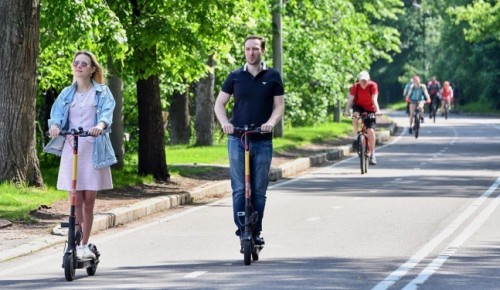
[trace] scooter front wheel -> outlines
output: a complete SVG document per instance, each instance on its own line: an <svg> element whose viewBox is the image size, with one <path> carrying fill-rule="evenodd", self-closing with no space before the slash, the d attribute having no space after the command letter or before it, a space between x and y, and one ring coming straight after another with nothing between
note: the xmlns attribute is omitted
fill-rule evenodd
<svg viewBox="0 0 500 290"><path fill-rule="evenodd" d="M65 277L67 281L73 281L75 277L76 265L76 258L74 254L69 252L65 254L63 260L63 265L64 269Z"/></svg>
<svg viewBox="0 0 500 290"><path fill-rule="evenodd" d="M251 263L252 246L250 240L244 240L242 241L243 245L244 263L246 265L250 265Z"/></svg>

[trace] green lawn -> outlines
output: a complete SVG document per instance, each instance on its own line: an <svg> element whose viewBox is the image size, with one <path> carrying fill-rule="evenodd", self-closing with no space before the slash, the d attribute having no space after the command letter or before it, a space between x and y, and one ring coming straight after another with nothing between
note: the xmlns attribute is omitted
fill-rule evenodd
<svg viewBox="0 0 500 290"><path fill-rule="evenodd" d="M41 169L46 187L42 189L33 188L6 183L0 184L0 219L31 221L29 213L42 205L50 206L55 201L67 198L67 192L55 190L56 185L58 165ZM193 173L193 169L183 166L175 166L182 164L228 164L226 142L224 138L213 146L208 147L182 146L166 146L167 162L170 174L174 176L178 174ZM275 138L273 142L274 150L278 152L290 148L296 148L319 141L340 137L350 134L352 129L351 121L346 119L339 123L327 123L309 127L285 128L283 138ZM149 176L139 176L135 173L137 166L137 156L129 156L124 169L118 170L113 170L113 182L115 187L153 182L153 178Z"/></svg>

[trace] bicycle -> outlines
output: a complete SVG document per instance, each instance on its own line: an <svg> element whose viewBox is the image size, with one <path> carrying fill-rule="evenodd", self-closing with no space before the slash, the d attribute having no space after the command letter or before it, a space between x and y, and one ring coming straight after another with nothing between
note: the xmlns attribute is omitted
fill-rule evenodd
<svg viewBox="0 0 500 290"><path fill-rule="evenodd" d="M420 109L417 105L414 111L414 123L413 130L415 138L417 139L419 135L420 123Z"/></svg>
<svg viewBox="0 0 500 290"><path fill-rule="evenodd" d="M62 131L58 134L61 136L66 136L71 135L73 138L73 143L72 147L73 151L72 176L72 183L70 195L70 214L68 223L63 223L61 227L68 227L68 238L65 247L62 266L64 268L65 278L68 281L73 281L75 277L75 270L85 268L88 275L93 276L95 275L99 261L100 254L94 244L89 244L89 249L95 254L96 258L94 258L79 260L76 254L76 248L81 242L83 234L81 228L76 229L76 217L75 213L76 207L76 193L77 175L78 153L78 141L79 137L85 137L92 136L81 128Z"/></svg>
<svg viewBox="0 0 500 290"><path fill-rule="evenodd" d="M362 125L361 130L358 130L358 135L356 140L357 144L357 153L360 160L360 164L361 174L364 174L368 172L369 154L371 150L368 140L368 136L367 129L365 125L365 119L370 118L376 118L376 115L373 113L362 112L361 116L355 117L354 115L352 118L362 119Z"/></svg>
<svg viewBox="0 0 500 290"><path fill-rule="evenodd" d="M448 102L445 100L444 99L445 104L443 113L446 121L448 119L449 109Z"/></svg>
<svg viewBox="0 0 500 290"><path fill-rule="evenodd" d="M245 164L245 212L238 212L238 217L244 216L244 223L241 223L241 219L239 217L240 227L244 227L244 231L241 240L240 238L241 250L244 256L244 265L251 265L251 260L258 261L260 252L264 246L262 245L256 245L253 236L253 229L258 220L258 212L254 210L251 201L251 184L250 161L250 152L248 135L270 133L272 132L263 132L260 127L254 127L245 125L244 127L234 127L234 131L242 134L241 136L241 140L244 144Z"/></svg>

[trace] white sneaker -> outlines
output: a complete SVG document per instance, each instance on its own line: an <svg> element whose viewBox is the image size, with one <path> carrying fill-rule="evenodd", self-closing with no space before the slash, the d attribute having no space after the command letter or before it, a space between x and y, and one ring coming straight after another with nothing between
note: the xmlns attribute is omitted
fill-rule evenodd
<svg viewBox="0 0 500 290"><path fill-rule="evenodd" d="M88 245L83 245L82 248L83 248L82 251L83 252L82 259L95 259L96 257L94 253L89 249Z"/></svg>
<svg viewBox="0 0 500 290"><path fill-rule="evenodd" d="M82 245L77 245L76 248L76 252L77 258L78 260L82 260L83 258L84 250L84 246Z"/></svg>

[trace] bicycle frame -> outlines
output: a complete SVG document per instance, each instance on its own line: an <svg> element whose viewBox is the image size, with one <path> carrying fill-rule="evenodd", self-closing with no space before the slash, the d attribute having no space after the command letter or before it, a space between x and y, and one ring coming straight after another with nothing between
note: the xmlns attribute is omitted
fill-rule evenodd
<svg viewBox="0 0 500 290"><path fill-rule="evenodd" d="M368 118L375 118L375 114L369 113L364 112L359 116L352 118L357 118L357 123L361 119L362 126L360 130L358 130L358 138L357 136L358 148L357 148L359 159L360 157L360 162L361 174L367 173L368 169L368 157L371 150L369 142L367 129L364 122Z"/></svg>
<svg viewBox="0 0 500 290"><path fill-rule="evenodd" d="M415 138L418 138L419 134L420 124L420 109L417 102L414 112L414 117L413 115L414 121L414 134Z"/></svg>

